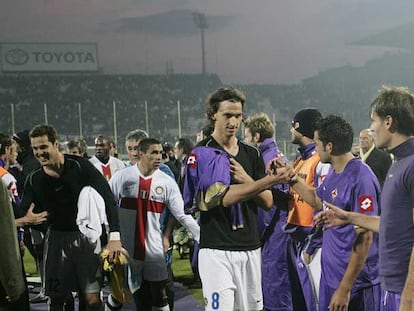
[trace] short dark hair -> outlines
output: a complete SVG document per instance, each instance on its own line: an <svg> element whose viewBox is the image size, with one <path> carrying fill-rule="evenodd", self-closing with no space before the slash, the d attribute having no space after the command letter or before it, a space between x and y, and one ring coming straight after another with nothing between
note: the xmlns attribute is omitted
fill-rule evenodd
<svg viewBox="0 0 414 311"><path fill-rule="evenodd" d="M332 115L328 115L327 117L319 119L315 123L315 131L317 131L319 139L323 144L324 148L329 142L333 145L332 151L332 155L341 155L351 151L353 142L354 133L352 127L349 122L338 116Z"/></svg>
<svg viewBox="0 0 414 311"><path fill-rule="evenodd" d="M67 143L67 147L68 149L77 148L79 149L79 153L80 151L79 142L75 140L69 140Z"/></svg>
<svg viewBox="0 0 414 311"><path fill-rule="evenodd" d="M163 152L162 157L164 160L168 158L169 160L170 156L170 153L173 152L173 147L170 143L166 142L165 141L162 145L163 149Z"/></svg>
<svg viewBox="0 0 414 311"><path fill-rule="evenodd" d="M43 136L47 136L49 141L49 142L54 143L58 140L58 136L57 132L53 126L41 124L37 125L30 130L29 136L30 138L34 138Z"/></svg>
<svg viewBox="0 0 414 311"><path fill-rule="evenodd" d="M79 151L82 156L87 157L87 144L85 140L86 139L80 138L78 140L78 145Z"/></svg>
<svg viewBox="0 0 414 311"><path fill-rule="evenodd" d="M164 152L168 152L167 153L173 150L174 149L172 145L170 143L166 142L165 141L162 145Z"/></svg>
<svg viewBox="0 0 414 311"><path fill-rule="evenodd" d="M183 153L186 155L190 154L194 146L190 139L186 138L179 138L177 142L177 147L183 149Z"/></svg>
<svg viewBox="0 0 414 311"><path fill-rule="evenodd" d="M95 139L94 141L95 145L97 141L103 141L105 145L110 146L111 139L107 136L103 135L98 135Z"/></svg>
<svg viewBox="0 0 414 311"><path fill-rule="evenodd" d="M209 122L214 123L213 116L217 112L219 108L219 104L224 101L236 102L240 102L243 107L246 100L245 95L239 90L233 87L222 87L217 90L208 97L207 103L206 116Z"/></svg>
<svg viewBox="0 0 414 311"><path fill-rule="evenodd" d="M138 150L145 153L145 152L149 151L148 150L151 145L155 145L157 144L161 145L160 141L156 140L158 139L150 138L146 138L142 140L141 141L138 146Z"/></svg>
<svg viewBox="0 0 414 311"><path fill-rule="evenodd" d="M211 134L212 134L214 130L214 126L210 123L206 124L205 124L202 129L202 134L204 138L211 136Z"/></svg>
<svg viewBox="0 0 414 311"><path fill-rule="evenodd" d="M12 139L16 141L19 145L23 152L24 151L30 149L31 145L29 134L31 132L28 130L23 130L23 131L13 134Z"/></svg>
<svg viewBox="0 0 414 311"><path fill-rule="evenodd" d="M10 147L12 144L12 139L8 136L2 133L0 133L0 155L6 154L5 153L5 151L6 147Z"/></svg>
<svg viewBox="0 0 414 311"><path fill-rule="evenodd" d="M414 97L408 88L404 87L390 86L384 86L378 95L370 105L370 116L374 111L381 119L385 119L388 115L392 117L394 121L390 130L409 136L414 135Z"/></svg>

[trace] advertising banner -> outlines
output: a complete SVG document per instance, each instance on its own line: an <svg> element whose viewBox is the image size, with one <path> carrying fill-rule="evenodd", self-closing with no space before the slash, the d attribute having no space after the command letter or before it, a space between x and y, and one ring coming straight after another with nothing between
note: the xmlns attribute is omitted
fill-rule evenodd
<svg viewBox="0 0 414 311"><path fill-rule="evenodd" d="M96 43L0 43L1 49L1 66L3 72L77 72L81 71L83 72L98 71L98 60L97 47Z"/></svg>

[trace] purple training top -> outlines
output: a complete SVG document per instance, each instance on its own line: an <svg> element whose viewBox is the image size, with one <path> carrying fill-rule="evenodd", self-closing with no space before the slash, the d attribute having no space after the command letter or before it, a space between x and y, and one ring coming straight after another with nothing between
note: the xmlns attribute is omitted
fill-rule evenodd
<svg viewBox="0 0 414 311"><path fill-rule="evenodd" d="M389 170L384 184L381 196L381 203L382 209L380 221L380 241L379 245L380 255L380 273L384 289L392 292L401 294L407 277L410 258L413 246L414 238L413 212L414 204L414 139L412 138L390 151L395 157L396 161Z"/></svg>

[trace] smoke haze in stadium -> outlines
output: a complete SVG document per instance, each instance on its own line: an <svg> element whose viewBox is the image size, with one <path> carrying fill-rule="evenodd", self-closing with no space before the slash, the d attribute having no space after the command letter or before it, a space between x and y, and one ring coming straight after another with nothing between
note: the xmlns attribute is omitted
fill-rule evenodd
<svg viewBox="0 0 414 311"><path fill-rule="evenodd" d="M200 32L194 24L192 15L194 11L205 13L209 27L206 31L207 72L218 74L225 83L296 83L323 70L348 64L359 66L369 59L380 56L390 48L352 44L368 37L380 34L413 21L414 0L316 0L308 1L286 0L129 0L20 0L16 1L2 1L0 13L0 42L97 42L100 65L104 73L164 73L167 62L172 62L175 73L197 73L201 71L201 45Z"/></svg>

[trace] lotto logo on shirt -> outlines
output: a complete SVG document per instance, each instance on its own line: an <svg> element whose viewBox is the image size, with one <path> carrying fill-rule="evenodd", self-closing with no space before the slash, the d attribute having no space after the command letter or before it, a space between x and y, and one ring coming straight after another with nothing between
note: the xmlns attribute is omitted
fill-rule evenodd
<svg viewBox="0 0 414 311"><path fill-rule="evenodd" d="M360 208L360 212L363 213L370 212L374 211L374 204L373 199L371 195L365 195L367 196L362 196L358 198L358 203Z"/></svg>
<svg viewBox="0 0 414 311"><path fill-rule="evenodd" d="M191 168L195 168L196 166L197 159L197 155L193 153L192 153L188 156L187 165L187 166Z"/></svg>

